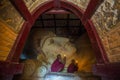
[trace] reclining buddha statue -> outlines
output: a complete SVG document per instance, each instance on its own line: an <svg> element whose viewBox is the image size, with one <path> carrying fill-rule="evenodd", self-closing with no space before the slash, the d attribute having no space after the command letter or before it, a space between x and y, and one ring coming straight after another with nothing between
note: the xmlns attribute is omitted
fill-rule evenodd
<svg viewBox="0 0 120 80"><path fill-rule="evenodd" d="M40 49L39 53L37 57L37 59L29 59L24 62L25 64L24 70L22 76L22 78L20 79L25 80L36 80L40 79L42 80L42 79L45 75L46 74L51 71L50 68L53 62L56 58L57 55L60 54L62 56L66 55L67 60L76 52L76 48L75 47L70 41L68 38L56 36L54 33L50 32L48 32L48 34L43 36L43 34L39 44L41 45L38 47L37 48L38 51Z"/></svg>

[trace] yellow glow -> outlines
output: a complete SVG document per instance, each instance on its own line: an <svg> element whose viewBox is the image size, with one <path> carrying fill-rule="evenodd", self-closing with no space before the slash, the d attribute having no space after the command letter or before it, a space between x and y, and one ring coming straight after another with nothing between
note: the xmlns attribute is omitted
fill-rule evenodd
<svg viewBox="0 0 120 80"><path fill-rule="evenodd" d="M66 57L65 53L64 56L65 57Z"/></svg>
<svg viewBox="0 0 120 80"><path fill-rule="evenodd" d="M76 62L77 63L78 63L77 59Z"/></svg>

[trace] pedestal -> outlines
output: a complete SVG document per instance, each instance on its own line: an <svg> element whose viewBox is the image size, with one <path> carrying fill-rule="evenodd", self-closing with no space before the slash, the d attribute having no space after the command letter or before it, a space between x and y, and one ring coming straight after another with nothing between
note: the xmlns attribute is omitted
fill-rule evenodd
<svg viewBox="0 0 120 80"><path fill-rule="evenodd" d="M51 73L47 73L45 77L45 80L80 80L80 77L75 74L69 73L63 73L59 72L61 73L57 72L49 72Z"/></svg>

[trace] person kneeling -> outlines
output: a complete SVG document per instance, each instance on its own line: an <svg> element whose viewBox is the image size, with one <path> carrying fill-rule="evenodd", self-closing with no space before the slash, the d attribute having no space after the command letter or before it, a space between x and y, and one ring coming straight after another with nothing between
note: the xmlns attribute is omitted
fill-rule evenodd
<svg viewBox="0 0 120 80"><path fill-rule="evenodd" d="M63 70L65 65L65 62L63 63L60 53L59 55L58 53L57 58L53 63L51 67L51 72L59 72Z"/></svg>
<svg viewBox="0 0 120 80"><path fill-rule="evenodd" d="M67 69L68 74L69 73L73 73L77 71L78 71L78 69L77 62L76 64L74 59L72 59L70 64Z"/></svg>

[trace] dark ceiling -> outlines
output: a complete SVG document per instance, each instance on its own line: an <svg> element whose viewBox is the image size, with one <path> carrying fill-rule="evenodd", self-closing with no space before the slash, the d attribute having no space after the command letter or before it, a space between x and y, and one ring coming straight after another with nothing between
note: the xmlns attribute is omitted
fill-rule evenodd
<svg viewBox="0 0 120 80"><path fill-rule="evenodd" d="M34 28L42 28L47 29L53 31L56 35L72 38L76 38L80 36L81 35L86 32L86 31L83 26L81 22L78 17L77 17L73 14L44 14L40 16L36 21L33 27Z"/></svg>

